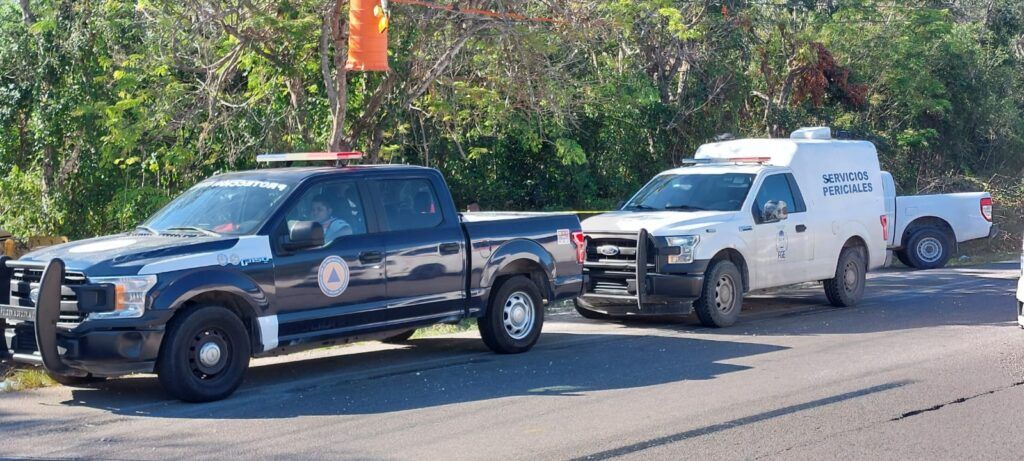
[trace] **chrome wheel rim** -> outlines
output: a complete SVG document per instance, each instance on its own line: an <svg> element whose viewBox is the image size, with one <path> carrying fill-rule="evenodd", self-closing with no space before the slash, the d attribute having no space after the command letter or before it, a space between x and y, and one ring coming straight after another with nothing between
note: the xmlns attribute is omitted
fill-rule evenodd
<svg viewBox="0 0 1024 461"><path fill-rule="evenodd" d="M728 275L723 275L716 281L715 296L715 301L717 309L721 312L726 313L730 312L733 308L737 297L735 289L736 286L734 280Z"/></svg>
<svg viewBox="0 0 1024 461"><path fill-rule="evenodd" d="M926 237L919 241L916 246L916 253L921 260L928 263L932 263L936 262L941 258L942 252L942 243L937 238L931 237Z"/></svg>
<svg viewBox="0 0 1024 461"><path fill-rule="evenodd" d="M527 337L532 331L535 321L535 306L531 297L523 292L515 292L508 297L503 308L503 324L508 335L515 340L520 340Z"/></svg>

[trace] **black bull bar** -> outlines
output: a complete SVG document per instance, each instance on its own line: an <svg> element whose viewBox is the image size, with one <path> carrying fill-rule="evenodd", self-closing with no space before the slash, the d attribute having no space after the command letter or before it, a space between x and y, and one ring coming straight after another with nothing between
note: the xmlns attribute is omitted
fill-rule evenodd
<svg viewBox="0 0 1024 461"><path fill-rule="evenodd" d="M62 361L58 348L57 325L60 315L60 307L65 269L65 263L59 259L53 259L46 263L32 263L20 262L14 263L4 255L0 260L0 333L6 330L8 317L23 320L34 321L35 338L43 367L50 372L58 374L77 374L74 370ZM34 308L11 305L11 279L13 272L12 264L26 268L43 268L38 297ZM0 356L10 356L11 352L7 350L6 341L0 338Z"/></svg>

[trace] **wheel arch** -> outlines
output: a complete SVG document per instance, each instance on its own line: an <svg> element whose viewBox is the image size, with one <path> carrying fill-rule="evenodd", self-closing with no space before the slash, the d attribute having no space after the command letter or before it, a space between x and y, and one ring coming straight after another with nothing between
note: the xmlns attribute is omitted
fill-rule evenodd
<svg viewBox="0 0 1024 461"><path fill-rule="evenodd" d="M206 305L215 305L223 307L235 313L242 321L249 335L251 348L253 352L264 350L264 335L260 321L260 313L265 313L269 308L267 297L257 283L245 275L224 271L197 271L177 279L164 288L153 302L154 309L166 309L174 312L171 320L196 307Z"/></svg>
<svg viewBox="0 0 1024 461"><path fill-rule="evenodd" d="M722 260L728 260L737 266L741 274L744 293L750 290L750 278L749 269L746 260L740 252L734 248L725 248L716 253L711 260L711 263Z"/></svg>
<svg viewBox="0 0 1024 461"><path fill-rule="evenodd" d="M490 300L492 294L503 279L516 275L525 275L536 283L547 300L551 300L554 296L552 282L555 276L555 270L556 266L554 257L538 243L527 240L518 239L507 242L498 248L488 259L483 268L480 280L480 287L490 291L486 299Z"/></svg>
<svg viewBox="0 0 1024 461"><path fill-rule="evenodd" d="M922 227L936 227L947 233L951 237L954 247L957 243L958 239L954 229L946 219L934 216L922 216L914 219L905 227L901 234L900 244L900 248L906 248L908 239L913 232Z"/></svg>

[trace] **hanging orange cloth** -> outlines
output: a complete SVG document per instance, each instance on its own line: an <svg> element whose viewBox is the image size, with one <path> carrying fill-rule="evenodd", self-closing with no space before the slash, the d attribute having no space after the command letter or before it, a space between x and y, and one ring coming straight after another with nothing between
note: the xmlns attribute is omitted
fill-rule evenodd
<svg viewBox="0 0 1024 461"><path fill-rule="evenodd" d="M387 31L379 32L378 28L379 18L375 16L374 7L380 4L380 0L351 0L350 3L348 51L348 57L345 68L351 71L389 71L387 57Z"/></svg>

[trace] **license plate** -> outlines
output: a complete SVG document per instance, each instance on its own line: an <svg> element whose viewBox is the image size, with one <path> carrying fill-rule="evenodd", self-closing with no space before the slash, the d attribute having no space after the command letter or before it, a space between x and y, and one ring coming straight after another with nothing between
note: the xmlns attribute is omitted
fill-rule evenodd
<svg viewBox="0 0 1024 461"><path fill-rule="evenodd" d="M30 308L11 306L0 306L0 318L5 318L15 320L34 320L35 316L34 308Z"/></svg>

